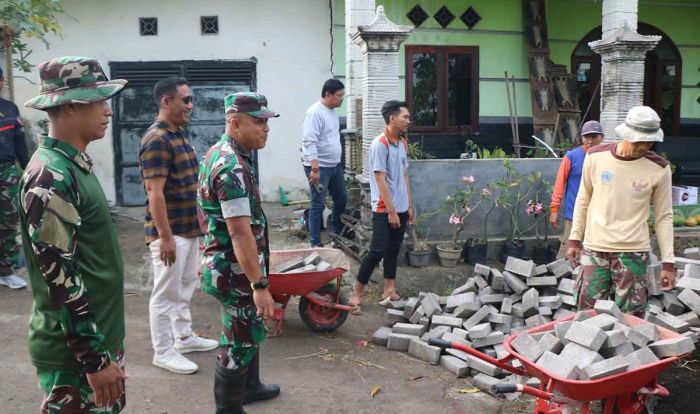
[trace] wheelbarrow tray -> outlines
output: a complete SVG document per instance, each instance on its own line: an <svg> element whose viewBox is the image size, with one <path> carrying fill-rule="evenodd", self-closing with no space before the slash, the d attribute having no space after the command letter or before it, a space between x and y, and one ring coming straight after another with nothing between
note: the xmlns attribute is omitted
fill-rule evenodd
<svg viewBox="0 0 700 414"><path fill-rule="evenodd" d="M506 339L503 345L506 351L520 361L528 374L538 378L542 381L542 385L551 392L556 391L571 399L582 401L593 401L636 392L646 386L655 384L655 381L659 374L680 357L670 357L664 358L654 363L641 366L632 370L595 380L573 380L552 374L517 352L512 346L512 342L517 338L518 334L513 334ZM527 330L530 334L553 330L556 324L573 319L574 315ZM682 336L661 326L656 325L658 332L658 340L670 339ZM652 323L631 315L624 315L626 324L630 326ZM594 310L585 311L592 316L597 314Z"/></svg>
<svg viewBox="0 0 700 414"><path fill-rule="evenodd" d="M340 276L349 269L349 262L347 256L340 250L329 248L314 248L312 249L284 250L280 251L271 251L270 256L270 269L276 269L278 265L290 260L301 257L305 257L314 252L318 253L323 261L330 263L331 267L327 270L323 271L292 273L269 273L268 277L270 282L269 291L274 296L288 295L297 296L304 296L308 295L332 281Z"/></svg>

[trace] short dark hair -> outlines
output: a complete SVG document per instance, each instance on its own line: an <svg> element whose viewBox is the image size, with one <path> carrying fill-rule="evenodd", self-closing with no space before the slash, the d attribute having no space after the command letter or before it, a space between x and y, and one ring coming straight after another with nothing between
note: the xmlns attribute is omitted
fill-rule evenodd
<svg viewBox="0 0 700 414"><path fill-rule="evenodd" d="M402 107L408 108L407 103L404 101L394 100L386 101L382 107L381 112L386 124L388 125L390 120L390 116L397 115L400 111Z"/></svg>
<svg viewBox="0 0 700 414"><path fill-rule="evenodd" d="M342 90L345 88L343 83L340 81L336 79L328 79L324 84L322 90L322 97L325 98L326 94L330 93L331 94L335 94L337 91Z"/></svg>
<svg viewBox="0 0 700 414"><path fill-rule="evenodd" d="M154 97L158 105L160 105L160 101L163 96L171 96L175 95L179 86L184 85L189 85L188 81L184 78L180 77L167 77L157 82L154 88Z"/></svg>

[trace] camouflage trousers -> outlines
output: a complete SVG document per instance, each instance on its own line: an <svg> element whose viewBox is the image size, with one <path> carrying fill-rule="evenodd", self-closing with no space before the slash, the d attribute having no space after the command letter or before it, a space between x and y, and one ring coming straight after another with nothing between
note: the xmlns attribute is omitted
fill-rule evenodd
<svg viewBox="0 0 700 414"><path fill-rule="evenodd" d="M0 276L4 276L12 274L19 257L19 246L17 242L18 214L17 203L17 199L19 187L20 173L14 163L4 163L0 162Z"/></svg>
<svg viewBox="0 0 700 414"><path fill-rule="evenodd" d="M115 414L121 412L126 403L125 394L111 407L95 407L95 393L87 382L87 378L79 369L71 370L63 370L36 368L40 386L45 396L40 409L40 414L87 414L108 413ZM124 349L110 354L111 359L118 364L120 368L124 369Z"/></svg>
<svg viewBox="0 0 700 414"><path fill-rule="evenodd" d="M265 340L267 329L261 317L257 315L257 310L252 301L252 295L240 297L237 305L224 305L221 317L223 329L220 339L220 345L218 357L224 367L231 369L245 368L251 361L259 349L259 344Z"/></svg>
<svg viewBox="0 0 700 414"><path fill-rule="evenodd" d="M626 252L618 253L600 252L584 249L581 254L580 263L583 267L582 273L575 283L574 295L579 309L593 309L596 299L612 299L623 312L640 315L646 310L648 293L646 276L649 259L649 252Z"/></svg>

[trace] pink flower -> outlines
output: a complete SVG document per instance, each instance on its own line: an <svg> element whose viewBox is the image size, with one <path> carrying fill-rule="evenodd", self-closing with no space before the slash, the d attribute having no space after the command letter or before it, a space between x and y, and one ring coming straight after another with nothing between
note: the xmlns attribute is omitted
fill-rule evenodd
<svg viewBox="0 0 700 414"><path fill-rule="evenodd" d="M482 197L487 197L491 195L493 193L486 187L482 189L481 194Z"/></svg>
<svg viewBox="0 0 700 414"><path fill-rule="evenodd" d="M534 211L536 215L540 215L544 213L544 207L542 203L540 202L538 202L535 206Z"/></svg>
<svg viewBox="0 0 700 414"><path fill-rule="evenodd" d="M468 206L464 206L462 210L463 213L468 214L471 212L471 208Z"/></svg>
<svg viewBox="0 0 700 414"><path fill-rule="evenodd" d="M472 176L464 176L463 175L462 180L465 184L470 184L475 182L475 178Z"/></svg>
<svg viewBox="0 0 700 414"><path fill-rule="evenodd" d="M449 219L449 223L457 225L462 224L462 221L459 216L455 215L456 214L451 214Z"/></svg>

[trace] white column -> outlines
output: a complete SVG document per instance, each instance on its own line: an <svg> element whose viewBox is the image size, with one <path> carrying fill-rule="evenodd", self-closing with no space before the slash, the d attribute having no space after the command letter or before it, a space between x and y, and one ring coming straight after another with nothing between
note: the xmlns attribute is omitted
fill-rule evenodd
<svg viewBox="0 0 700 414"><path fill-rule="evenodd" d="M356 112L356 100L362 98L363 59L361 48L352 39L351 35L357 31L357 27L369 24L372 20L374 16L375 4L375 0L345 0L345 56L346 63L345 90L346 116L348 129L356 129L360 127L356 121L357 117Z"/></svg>

